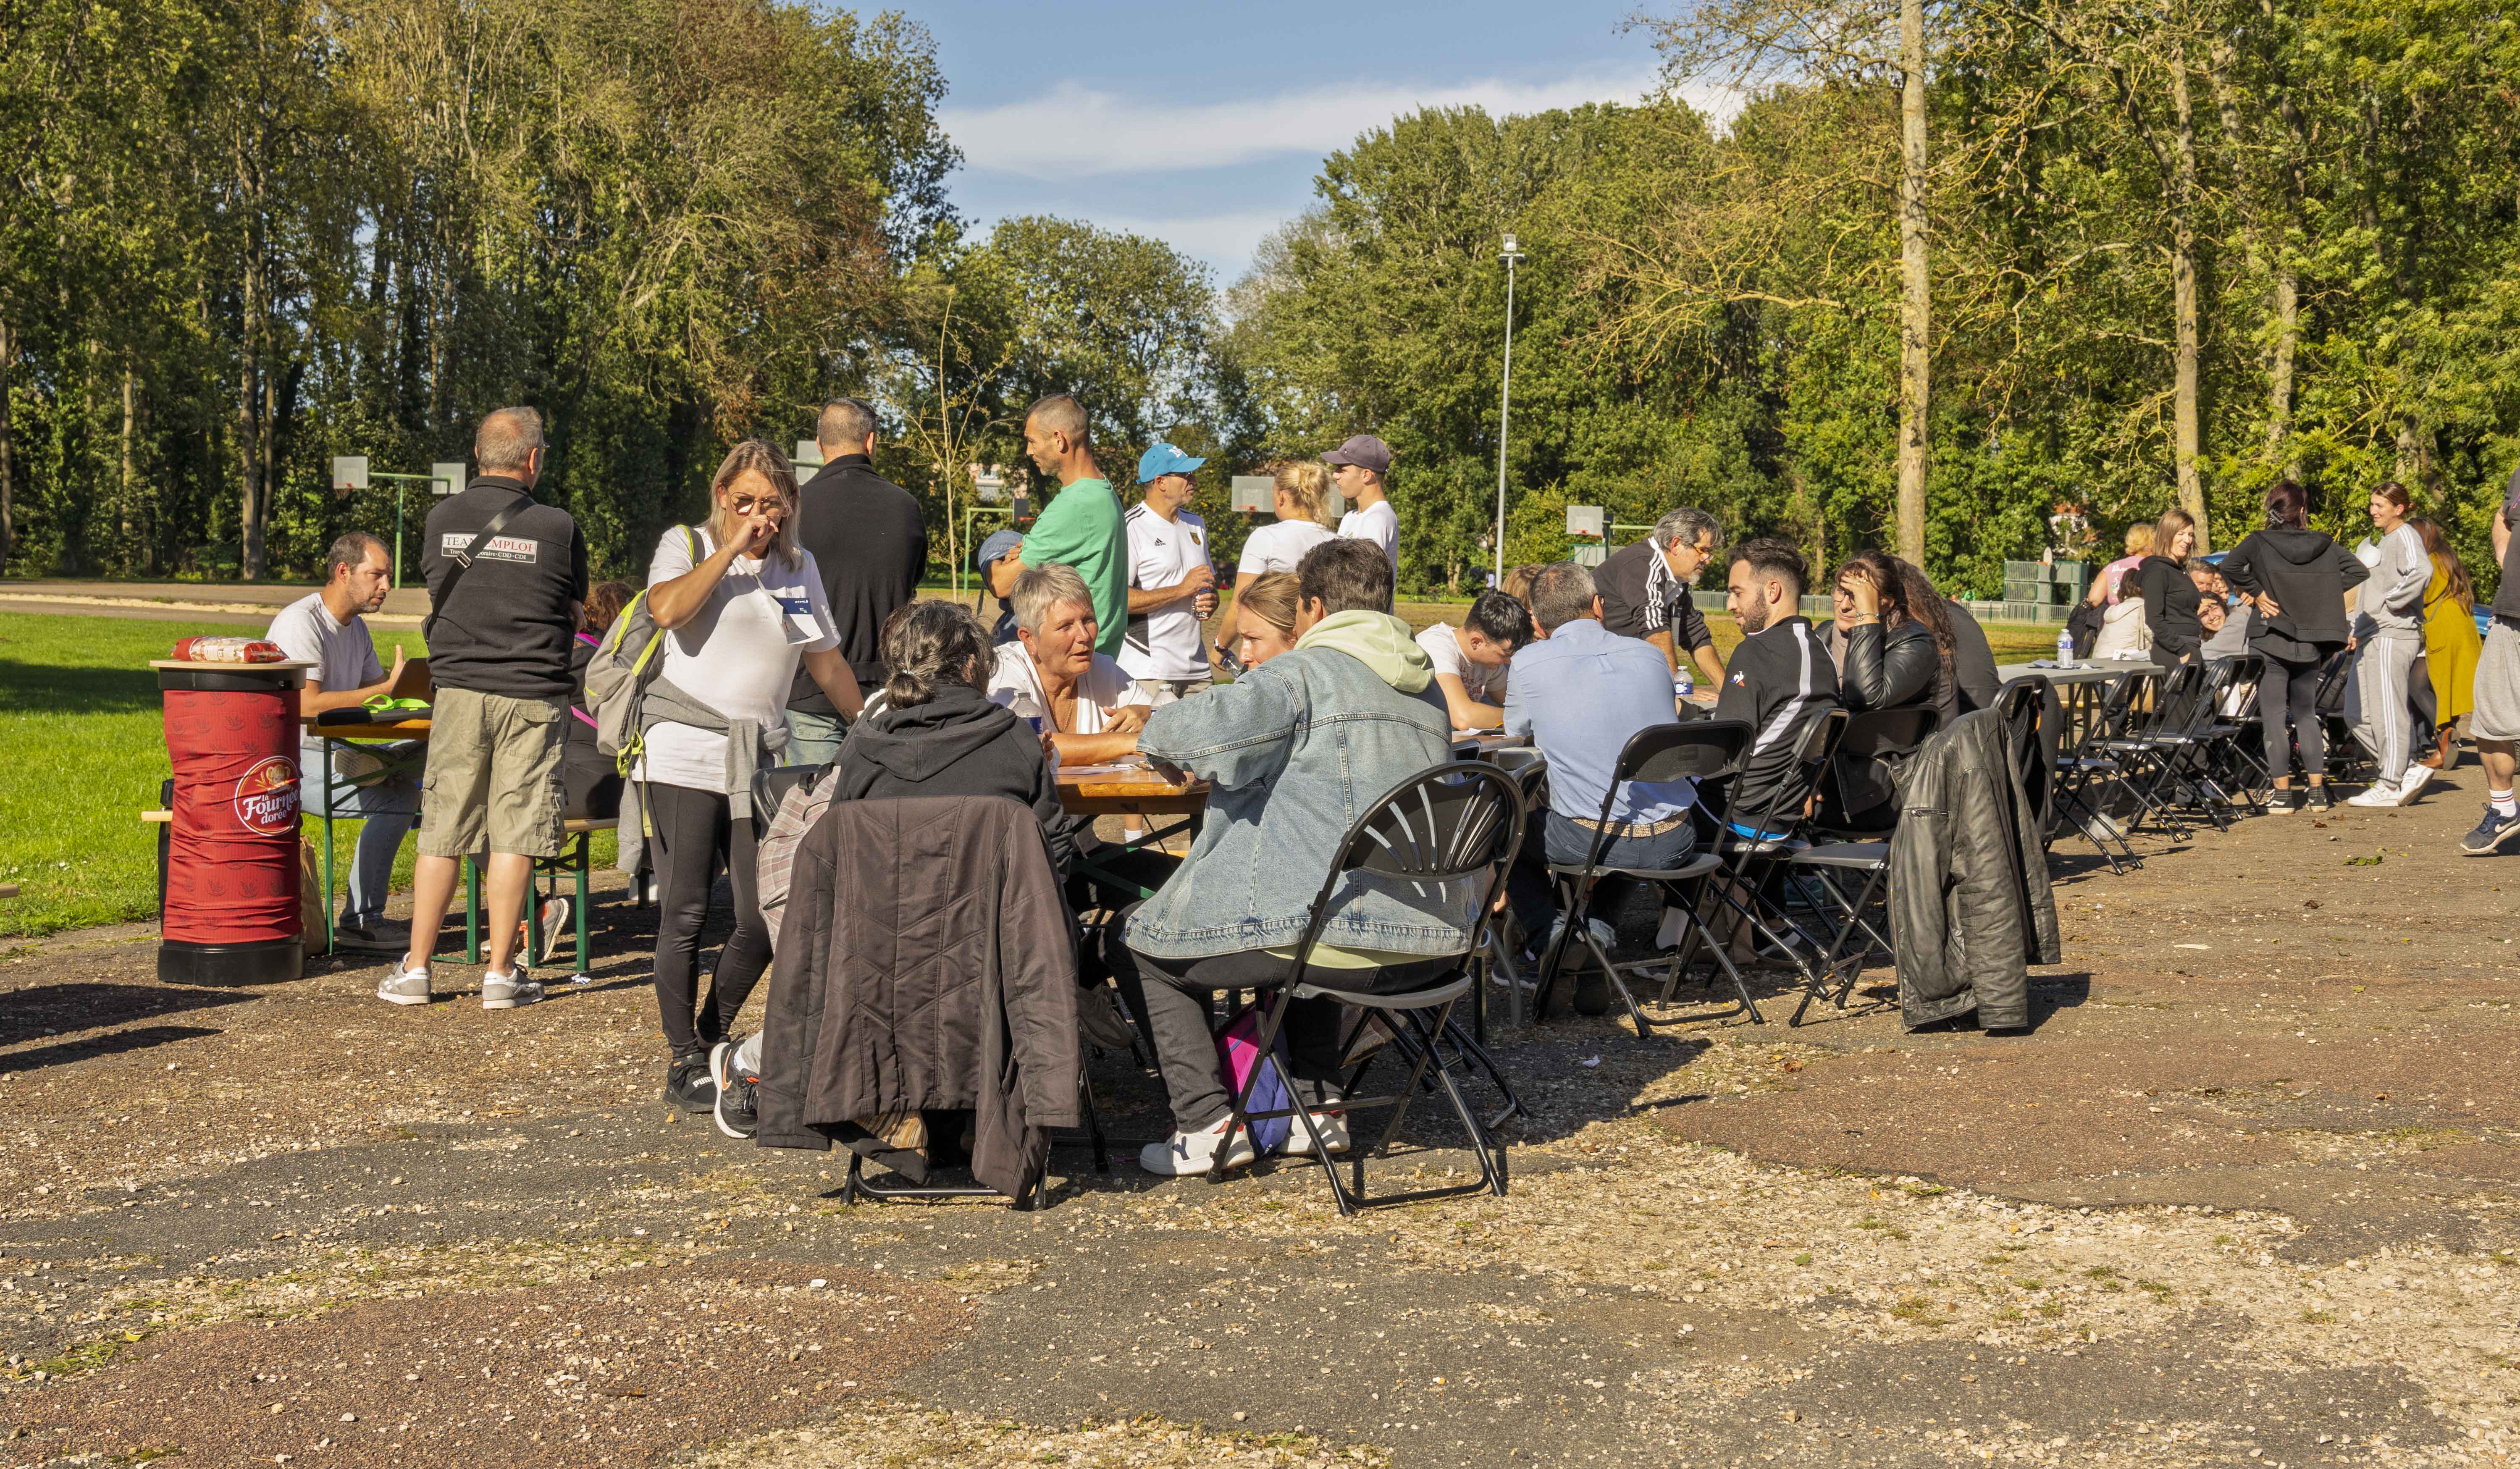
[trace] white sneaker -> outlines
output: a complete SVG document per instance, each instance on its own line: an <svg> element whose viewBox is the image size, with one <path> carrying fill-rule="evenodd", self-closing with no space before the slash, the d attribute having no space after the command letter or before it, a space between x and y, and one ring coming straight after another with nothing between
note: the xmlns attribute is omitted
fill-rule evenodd
<svg viewBox="0 0 2520 1469"><path fill-rule="evenodd" d="M2346 800L2345 804L2358 807L2374 808L2396 807L2400 802L2400 793L2397 787L2389 782L2377 782Z"/></svg>
<svg viewBox="0 0 2520 1469"><path fill-rule="evenodd" d="M1175 1133L1167 1142L1146 1144L1139 1157L1142 1169L1162 1178L1203 1175L1210 1170L1231 1121L1230 1117L1196 1133ZM1249 1165L1256 1157L1248 1126L1238 1130L1234 1147L1225 1164L1228 1169Z"/></svg>
<svg viewBox="0 0 2520 1469"><path fill-rule="evenodd" d="M1350 1133L1343 1114L1315 1112L1310 1114L1312 1123L1319 1131L1328 1153L1334 1156L1348 1153L1351 1143ZM1301 1123L1290 1120L1290 1131L1280 1151L1282 1156L1310 1156L1312 1152L1312 1138Z"/></svg>
<svg viewBox="0 0 2520 1469"><path fill-rule="evenodd" d="M534 1003L545 998L542 984L530 978L519 965L513 974L504 975L485 970L481 986L482 1007L486 1010L515 1008Z"/></svg>
<svg viewBox="0 0 2520 1469"><path fill-rule="evenodd" d="M2415 765L2408 769L2400 786L2399 805L2411 804L2416 794L2437 772L2433 768Z"/></svg>
<svg viewBox="0 0 2520 1469"><path fill-rule="evenodd" d="M427 1005L433 999L428 972L426 967L417 970L404 968L402 959L397 959L395 970L380 983L376 993L378 998L387 1002L402 1005Z"/></svg>

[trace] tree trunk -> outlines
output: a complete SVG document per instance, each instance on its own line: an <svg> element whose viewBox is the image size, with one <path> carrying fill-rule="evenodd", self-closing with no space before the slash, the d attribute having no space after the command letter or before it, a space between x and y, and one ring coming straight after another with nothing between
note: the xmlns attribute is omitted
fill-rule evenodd
<svg viewBox="0 0 2520 1469"><path fill-rule="evenodd" d="M1901 409L1895 540L1901 556L1922 567L1925 559L1926 486L1929 468L1930 354L1930 287L1927 241L1927 155L1925 52L1922 0L1901 0L1901 31L1903 79L1902 115L1901 244L1902 255Z"/></svg>
<svg viewBox="0 0 2520 1469"><path fill-rule="evenodd" d="M119 542L117 556L126 566L137 536L133 512L136 496L136 477L134 464L134 423L136 408L136 378L126 351L121 385L121 411L117 534Z"/></svg>
<svg viewBox="0 0 2520 1469"><path fill-rule="evenodd" d="M239 344L239 392L235 431L241 489L240 512L240 562L242 575L248 581L260 577L263 559L260 466L258 460L260 437L256 409L259 396L258 334L254 325L261 312L259 270L249 228L244 273Z"/></svg>
<svg viewBox="0 0 2520 1469"><path fill-rule="evenodd" d="M2194 520L2199 553L2212 545L2199 464L2201 444L2199 392L2200 324L2193 213L2196 191L2196 171L2193 117L2184 49L2175 47L2170 75L2176 129L2176 181L2173 196L2172 261L2176 345L2174 388L2174 457L2179 504Z"/></svg>
<svg viewBox="0 0 2520 1469"><path fill-rule="evenodd" d="M0 568L4 568L14 545L14 441L10 403L10 378L16 352L15 338L8 322L0 318Z"/></svg>
<svg viewBox="0 0 2520 1469"><path fill-rule="evenodd" d="M2288 262L2278 264L2274 274L2273 294L2275 336L2272 349L2267 454L2268 464L2280 466L2286 477L2297 477L2298 466L2286 455L2290 436L2298 316L2298 278Z"/></svg>

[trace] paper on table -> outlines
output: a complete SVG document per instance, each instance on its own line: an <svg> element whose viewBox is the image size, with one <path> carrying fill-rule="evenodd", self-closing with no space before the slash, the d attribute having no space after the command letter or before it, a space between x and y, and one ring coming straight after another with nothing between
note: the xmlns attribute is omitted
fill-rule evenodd
<svg viewBox="0 0 2520 1469"><path fill-rule="evenodd" d="M1141 760L1080 765L1062 765L1058 769L1061 779L1076 779L1091 777L1124 774L1144 774L1153 779L1151 769Z"/></svg>

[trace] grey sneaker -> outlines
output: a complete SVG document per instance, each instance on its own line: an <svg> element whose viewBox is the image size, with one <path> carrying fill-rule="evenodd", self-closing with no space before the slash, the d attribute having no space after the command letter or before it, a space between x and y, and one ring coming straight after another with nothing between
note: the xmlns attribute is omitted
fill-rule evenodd
<svg viewBox="0 0 2520 1469"><path fill-rule="evenodd" d="M485 971L481 987L482 1006L486 1010L515 1008L540 1002L544 997L543 985L530 978L519 965L514 974L506 975Z"/></svg>
<svg viewBox="0 0 2520 1469"><path fill-rule="evenodd" d="M428 971L425 968L415 970L403 968L403 960L397 959L395 969L378 986L377 997L387 1002L402 1005L427 1005L433 999Z"/></svg>

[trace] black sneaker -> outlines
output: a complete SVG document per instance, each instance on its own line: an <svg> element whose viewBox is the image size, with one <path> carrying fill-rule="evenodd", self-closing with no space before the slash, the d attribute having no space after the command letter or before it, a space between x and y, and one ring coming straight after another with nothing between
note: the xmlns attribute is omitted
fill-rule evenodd
<svg viewBox="0 0 2520 1469"><path fill-rule="evenodd" d="M2326 784L2321 784L2310 786L2306 798L2307 809L2315 814L2326 814L2332 811L2332 805Z"/></svg>
<svg viewBox="0 0 2520 1469"><path fill-rule="evenodd" d="M1571 1004L1575 1013L1586 1016L1599 1016L1608 1013L1612 1007L1611 995L1607 975L1596 967L1576 975Z"/></svg>
<svg viewBox="0 0 2520 1469"><path fill-rule="evenodd" d="M2478 825L2462 838L2461 845L2465 854L2471 856L2493 855L2520 836L2520 817L2501 816L2489 803Z"/></svg>
<svg viewBox="0 0 2520 1469"><path fill-rule="evenodd" d="M710 1053L709 1070L716 1094L712 1111L717 1127L724 1135L740 1139L752 1137L757 1131L756 1078L747 1074L736 1064L739 1043L729 1040L718 1044Z"/></svg>
<svg viewBox="0 0 2520 1469"><path fill-rule="evenodd" d="M2271 789L2265 803L2266 814L2276 816L2293 814L2298 808L2299 793L2288 788Z"/></svg>
<svg viewBox="0 0 2520 1469"><path fill-rule="evenodd" d="M718 1089L710 1077L708 1059L704 1054L695 1054L670 1061L661 1099L687 1112L712 1112L716 1105Z"/></svg>
<svg viewBox="0 0 2520 1469"><path fill-rule="evenodd" d="M1115 1052L1130 1050L1132 1044L1132 1032L1119 1011L1116 993L1104 986L1099 984L1079 990L1078 999L1079 1030L1086 1044L1101 1049Z"/></svg>

